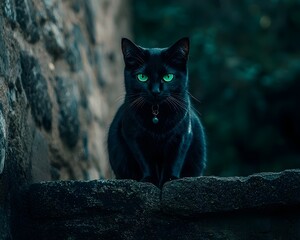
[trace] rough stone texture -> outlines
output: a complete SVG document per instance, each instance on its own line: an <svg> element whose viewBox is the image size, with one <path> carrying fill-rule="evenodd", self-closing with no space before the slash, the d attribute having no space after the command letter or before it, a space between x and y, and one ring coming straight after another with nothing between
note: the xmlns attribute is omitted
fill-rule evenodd
<svg viewBox="0 0 300 240"><path fill-rule="evenodd" d="M233 239L300 239L300 180L300 170L290 170L279 173L266 173L258 174L247 177L218 178L212 177L190 178L173 181L166 184L161 192L156 186L148 183L141 183L129 180L67 181L45 182L31 185L23 193L22 203L23 214L20 221L23 227L18 239L138 239Z"/></svg>
<svg viewBox="0 0 300 240"><path fill-rule="evenodd" d="M252 175L248 177L234 177L230 178L210 177L189 178L167 183L164 187L162 198L162 207L167 214L176 214L182 216L195 214L228 212L240 210L248 210L254 208L258 209L279 208L288 205L288 206L299 205L300 201L300 170L288 170L281 173L263 173Z"/></svg>
<svg viewBox="0 0 300 240"><path fill-rule="evenodd" d="M58 58L64 54L65 50L65 46L64 39L62 34L58 28L54 23L46 23L44 27L45 46L49 53L53 55L56 58Z"/></svg>
<svg viewBox="0 0 300 240"><path fill-rule="evenodd" d="M6 121L6 129L12 131L9 119L13 119L16 126L16 134L9 140L27 141L30 147L26 149L17 149L27 156L25 161L30 161L30 155L38 156L36 148L30 146L38 143L34 140L35 133L39 130L40 142L46 142L48 150L48 158L53 168L57 169L60 179L89 179L92 175L96 178L112 176L108 165L105 150L105 141L106 131L118 104L115 100L122 92L123 66L120 48L120 42L121 36L128 35L128 2L117 0L111 2L94 0L84 1L71 1L3 0L0 5L0 101L3 107L1 111L3 116L0 124ZM22 129L28 128L23 135L19 135ZM113 60L109 57L112 53L116 56ZM99 174L89 174L89 171L95 171Z"/></svg>
<svg viewBox="0 0 300 240"><path fill-rule="evenodd" d="M143 184L130 180L119 181L115 180L100 180L96 181L69 181L47 182L31 185L27 191L30 195L27 200L25 192L25 206L27 213L25 217L21 220L26 226L17 238L24 239L30 238L31 239L130 239L135 236L137 237L140 226L143 224L147 225L151 218L159 212L159 202L160 190L151 184Z"/></svg>
<svg viewBox="0 0 300 240"><path fill-rule="evenodd" d="M2 7L4 15L8 20L13 28L16 24L16 14L15 5L13 0L3 0L0 7Z"/></svg>
<svg viewBox="0 0 300 240"><path fill-rule="evenodd" d="M91 0L86 0L84 3L85 16L86 20L86 28L88 29L88 33L90 41L94 44L96 43L96 34L95 23L93 19L94 19L94 15L95 15L93 3Z"/></svg>
<svg viewBox="0 0 300 240"><path fill-rule="evenodd" d="M31 193L28 200L29 204L29 213L35 218L69 218L79 216L90 216L91 214L102 213L117 213L126 215L134 213L138 211L144 212L159 211L159 201L160 193L159 189L150 184L142 184L132 180L125 180L121 181L115 180L95 180L93 181L62 181L44 182L31 185L28 191Z"/></svg>
<svg viewBox="0 0 300 240"><path fill-rule="evenodd" d="M4 118L2 112L2 107L0 102L0 175L3 171L4 167L5 159L7 144L6 127L5 119Z"/></svg>
<svg viewBox="0 0 300 240"><path fill-rule="evenodd" d="M56 77L57 82L55 91L56 93L57 101L59 105L59 131L61 139L65 142L68 147L72 148L77 144L79 136L80 126L78 114L78 102L76 94L78 95L78 89L77 92L74 88L72 80L70 79L60 77Z"/></svg>
<svg viewBox="0 0 300 240"><path fill-rule="evenodd" d="M34 7L32 1L28 0L15 0L16 10L16 18L19 25L23 32L25 38L31 43L36 43L40 38L40 30L37 24L37 18L36 20L37 14L36 10Z"/></svg>
<svg viewBox="0 0 300 240"><path fill-rule="evenodd" d="M38 60L24 52L22 52L20 57L21 65L21 69L22 71L21 76L22 84L31 107L31 111L32 115L38 126L43 126L47 131L51 131L52 121L52 103L49 96L47 83L45 78L42 74L40 66Z"/></svg>
<svg viewBox="0 0 300 240"><path fill-rule="evenodd" d="M96 0L85 1L81 0L0 0L0 214L1 222L0 239L10 239L11 234L9 222L14 220L19 205L12 200L23 185L46 180L86 179L87 180L113 177L107 160L106 147L106 132L118 105L115 99L123 93L123 63L120 48L120 40L122 36L128 36L129 29L128 25L129 5L127 0L100 1ZM109 57L112 52L115 56L113 63Z"/></svg>
<svg viewBox="0 0 300 240"><path fill-rule="evenodd" d="M32 180L33 182L37 182L41 180L41 179L45 180L49 180L53 179L51 176L51 169L49 157L49 152L47 140L45 139L39 130L35 130L33 134L33 139L31 153L31 166Z"/></svg>
<svg viewBox="0 0 300 240"><path fill-rule="evenodd" d="M0 209L0 227L1 225L0 232L0 239L2 240L7 239L11 239L9 227L9 223L7 213L8 212L1 208Z"/></svg>
<svg viewBox="0 0 300 240"><path fill-rule="evenodd" d="M0 77L5 77L6 75L6 70L8 66L9 57L9 53L6 48L2 31L3 31L2 27L4 26L4 22L2 18L0 18Z"/></svg>

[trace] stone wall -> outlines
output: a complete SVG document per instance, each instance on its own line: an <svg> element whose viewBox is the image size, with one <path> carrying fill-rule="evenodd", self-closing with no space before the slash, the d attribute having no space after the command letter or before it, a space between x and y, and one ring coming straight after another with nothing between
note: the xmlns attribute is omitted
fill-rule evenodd
<svg viewBox="0 0 300 240"><path fill-rule="evenodd" d="M24 190L19 206L23 214L19 218L18 232L17 239L42 239L46 240L63 239L101 239L148 240L152 239L205 240L225 239L232 240L242 240L300 239L300 170L288 170L280 173L263 173L252 175L248 177L232 177L228 178L212 177L187 178L169 182L165 184L162 190L149 183L142 183L131 180L62 181L45 182L33 184Z"/></svg>
<svg viewBox="0 0 300 240"><path fill-rule="evenodd" d="M9 239L9 222L13 206L12 197L22 185L43 180L91 179L108 178L112 176L107 159L105 141L107 129L116 108L120 102L116 101L123 91L123 66L120 50L120 40L122 36L128 36L129 17L128 0L0 0L0 7L0 226L0 239Z"/></svg>

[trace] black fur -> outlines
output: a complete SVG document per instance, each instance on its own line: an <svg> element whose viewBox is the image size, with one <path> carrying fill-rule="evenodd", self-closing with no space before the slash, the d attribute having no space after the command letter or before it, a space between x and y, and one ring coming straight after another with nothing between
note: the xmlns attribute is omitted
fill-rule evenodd
<svg viewBox="0 0 300 240"><path fill-rule="evenodd" d="M150 182L160 187L167 181L184 177L195 176L200 176L205 168L206 156L205 138L202 125L194 110L192 109L188 92L188 81L187 64L189 49L189 38L182 38L169 48L142 48L125 38L121 40L125 64L125 82L126 94L124 102L118 111L109 129L108 144L109 160L117 179L133 179ZM153 117L152 108L156 109L158 105L159 111L158 117L159 121L156 125L152 121ZM174 79L168 83L163 80L163 76L170 73L174 74ZM142 82L137 79L139 72L148 76L147 82Z"/></svg>

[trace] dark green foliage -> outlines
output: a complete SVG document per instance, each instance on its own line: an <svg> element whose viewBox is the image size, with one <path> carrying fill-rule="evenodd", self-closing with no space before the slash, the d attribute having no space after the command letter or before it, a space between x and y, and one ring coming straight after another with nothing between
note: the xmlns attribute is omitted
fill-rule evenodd
<svg viewBox="0 0 300 240"><path fill-rule="evenodd" d="M191 55L189 64L190 68L191 93L201 101L193 103L199 111L206 128L208 143L208 169L206 174L227 175L244 175L260 171L275 171L300 167L300 112L299 108L300 98L300 0L275 0L271 1L249 0L236 1L232 0L196 1L189 0L141 1L135 0L133 6L134 18L133 22L136 42L143 46L154 47L166 46L182 36L189 36L191 40Z"/></svg>

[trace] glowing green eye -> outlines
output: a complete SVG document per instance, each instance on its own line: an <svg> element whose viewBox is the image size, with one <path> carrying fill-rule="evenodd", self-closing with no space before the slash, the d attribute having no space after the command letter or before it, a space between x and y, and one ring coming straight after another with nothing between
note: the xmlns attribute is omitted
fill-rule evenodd
<svg viewBox="0 0 300 240"><path fill-rule="evenodd" d="M167 74L163 76L163 80L167 82L169 82L173 80L174 76L173 74Z"/></svg>
<svg viewBox="0 0 300 240"><path fill-rule="evenodd" d="M138 74L137 76L138 80L142 82L146 82L148 80L148 76L147 76L143 74Z"/></svg>

